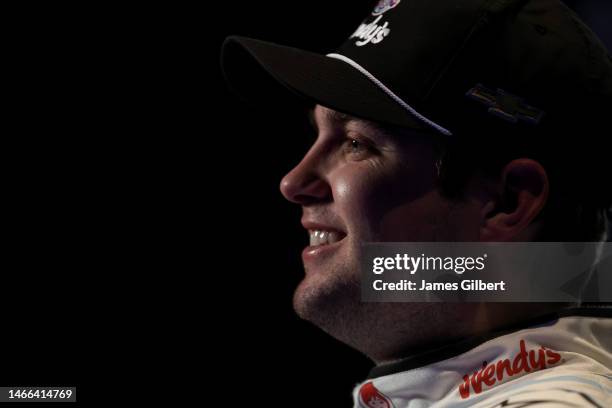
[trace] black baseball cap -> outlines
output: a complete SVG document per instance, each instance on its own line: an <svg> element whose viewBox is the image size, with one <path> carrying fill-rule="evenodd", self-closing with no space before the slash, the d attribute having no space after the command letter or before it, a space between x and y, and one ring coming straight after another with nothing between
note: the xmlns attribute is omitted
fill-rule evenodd
<svg viewBox="0 0 612 408"><path fill-rule="evenodd" d="M586 123L612 115L612 59L600 40L566 5L556 0L379 0L373 10L340 47L326 55L240 36L227 37L222 48L222 68L227 81L236 92L248 99L255 100L278 84L307 100L356 116L399 126L430 130L447 135L478 129L563 129L565 123L576 122Z"/></svg>

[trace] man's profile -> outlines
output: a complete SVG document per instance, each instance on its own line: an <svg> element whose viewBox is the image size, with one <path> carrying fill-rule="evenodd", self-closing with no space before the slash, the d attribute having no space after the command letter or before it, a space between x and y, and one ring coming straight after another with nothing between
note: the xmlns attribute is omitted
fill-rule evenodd
<svg viewBox="0 0 612 408"><path fill-rule="evenodd" d="M338 50L325 56L243 37L230 37L224 45L224 71L231 85L248 97L279 83L305 101L316 139L299 163L280 181L283 197L302 208L301 222L310 243L302 252L305 275L292 298L297 314L376 362L370 376L354 389L355 407L493 406L606 406L612 389L612 324L610 310L602 305L533 302L527 303L368 303L361 300L360 271L364 242L605 242L612 195L604 152L596 147L599 130L612 110L612 59L597 38L570 10L557 0L459 1L381 0Z"/></svg>

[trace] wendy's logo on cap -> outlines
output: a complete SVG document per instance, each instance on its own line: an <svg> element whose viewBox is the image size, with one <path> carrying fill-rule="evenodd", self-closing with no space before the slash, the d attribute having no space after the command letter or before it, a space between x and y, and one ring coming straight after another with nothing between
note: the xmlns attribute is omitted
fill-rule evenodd
<svg viewBox="0 0 612 408"><path fill-rule="evenodd" d="M362 23L355 32L351 35L350 39L357 38L355 45L359 47L369 44L377 44L384 40L390 33L389 22L387 21L381 22L382 14L395 7L400 3L400 0L379 0L372 13L373 16L378 16L372 21Z"/></svg>
<svg viewBox="0 0 612 408"><path fill-rule="evenodd" d="M350 38L357 38L355 45L359 47L369 44L376 44L382 41L390 32L390 28L388 28L388 22L384 22L384 24L380 25L378 24L382 17L383 16L378 16L375 20L369 23L365 24L361 24L357 30L352 34Z"/></svg>
<svg viewBox="0 0 612 408"><path fill-rule="evenodd" d="M379 391L373 384L371 381L363 385L362 385L359 391L359 401L360 407L367 408L395 408L395 407L390 399Z"/></svg>
<svg viewBox="0 0 612 408"><path fill-rule="evenodd" d="M382 14L391 9L395 7L399 4L401 0L379 0L372 13L374 16Z"/></svg>

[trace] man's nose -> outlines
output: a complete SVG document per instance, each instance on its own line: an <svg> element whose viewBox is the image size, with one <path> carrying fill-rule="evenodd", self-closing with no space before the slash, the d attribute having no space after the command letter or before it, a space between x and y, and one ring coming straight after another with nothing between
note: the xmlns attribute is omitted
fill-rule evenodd
<svg viewBox="0 0 612 408"><path fill-rule="evenodd" d="M281 180L280 189L284 197L291 202L302 205L306 205L326 201L330 199L331 195L331 188L329 184L322 176L317 169L308 158L306 158L294 168Z"/></svg>

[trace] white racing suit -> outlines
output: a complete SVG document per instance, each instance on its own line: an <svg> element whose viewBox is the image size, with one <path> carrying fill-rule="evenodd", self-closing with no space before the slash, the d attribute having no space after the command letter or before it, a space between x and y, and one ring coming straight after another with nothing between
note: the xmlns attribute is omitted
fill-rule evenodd
<svg viewBox="0 0 612 408"><path fill-rule="evenodd" d="M357 385L353 393L356 408L484 407L534 407L538 408L585 407L612 408L612 309L566 309L550 320L509 332L501 332L482 338L469 340L394 363L375 367L366 381Z"/></svg>

